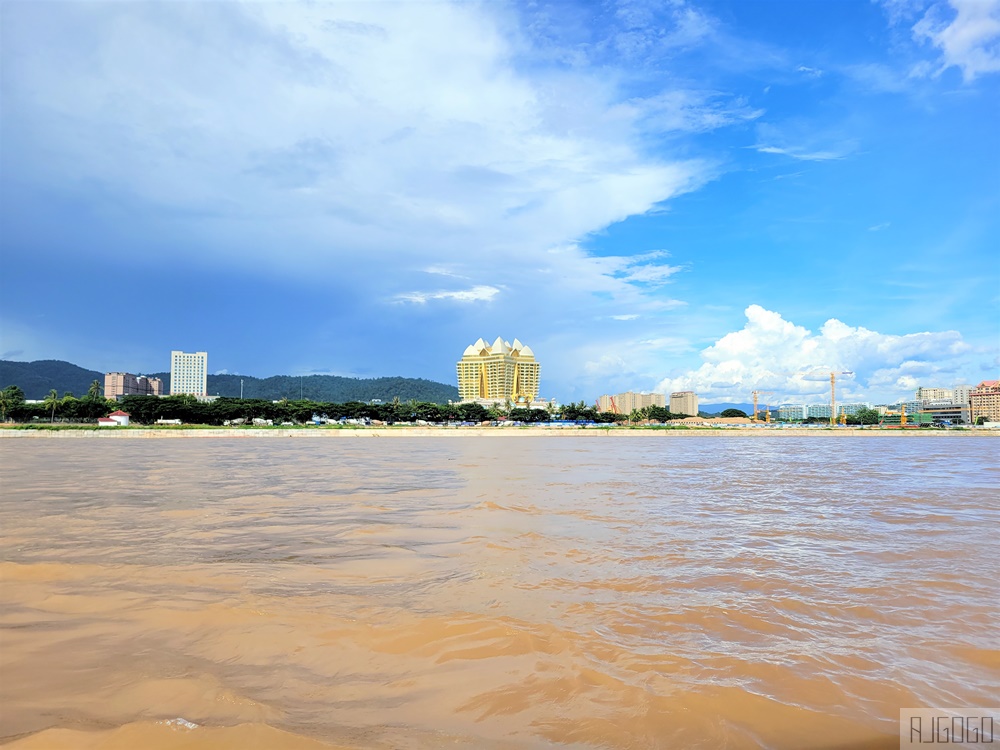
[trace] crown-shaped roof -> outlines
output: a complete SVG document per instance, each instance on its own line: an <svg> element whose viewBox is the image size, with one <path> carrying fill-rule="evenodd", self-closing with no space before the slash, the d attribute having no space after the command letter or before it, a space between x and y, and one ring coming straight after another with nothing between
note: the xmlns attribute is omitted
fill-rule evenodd
<svg viewBox="0 0 1000 750"><path fill-rule="evenodd" d="M463 352L463 356L469 356L499 354L533 358L534 354L530 347L523 344L519 339L515 338L513 344L498 336L491 345L482 338L477 339L475 343L467 347Z"/></svg>

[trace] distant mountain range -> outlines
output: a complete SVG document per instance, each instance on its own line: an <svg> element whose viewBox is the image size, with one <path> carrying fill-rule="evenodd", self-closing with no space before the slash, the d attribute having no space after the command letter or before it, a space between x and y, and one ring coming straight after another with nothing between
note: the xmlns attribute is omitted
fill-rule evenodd
<svg viewBox="0 0 1000 750"><path fill-rule="evenodd" d="M413 400L436 403L446 403L450 400L459 400L456 386L418 378L388 377L365 379L325 375L292 376L282 375L265 378L227 374L206 376L209 395L236 397L241 396L241 380L243 397L270 400L303 398L326 402L369 401L373 399L388 401L398 397L402 401ZM43 399L53 388L61 395L68 392L80 397L86 394L92 382L97 379L103 387L105 373L86 369L65 361L47 360L24 362L0 360L0 389L15 384L23 390L27 399ZM163 379L165 390L169 392L170 373L141 373Z"/></svg>

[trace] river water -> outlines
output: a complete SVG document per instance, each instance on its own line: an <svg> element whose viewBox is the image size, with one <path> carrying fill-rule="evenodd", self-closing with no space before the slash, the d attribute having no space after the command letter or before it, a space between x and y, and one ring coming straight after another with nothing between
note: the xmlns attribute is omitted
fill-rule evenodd
<svg viewBox="0 0 1000 750"><path fill-rule="evenodd" d="M517 436L485 439L309 439L9 440L0 445L0 634L0 740L15 748L439 748L897 748L898 709L906 706L996 706L1000 695L1000 473L996 443L986 438L648 437L626 439Z"/></svg>

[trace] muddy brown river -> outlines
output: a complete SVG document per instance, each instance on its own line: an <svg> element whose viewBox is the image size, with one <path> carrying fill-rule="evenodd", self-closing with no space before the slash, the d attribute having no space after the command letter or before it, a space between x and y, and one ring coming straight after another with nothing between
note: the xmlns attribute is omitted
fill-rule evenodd
<svg viewBox="0 0 1000 750"><path fill-rule="evenodd" d="M1000 443L986 439L854 438L584 439L515 437L484 440L417 438L346 440L305 439L7 440L0 446L0 742L11 748L294 749L330 748L894 748L900 707L997 705L1000 694Z"/></svg>

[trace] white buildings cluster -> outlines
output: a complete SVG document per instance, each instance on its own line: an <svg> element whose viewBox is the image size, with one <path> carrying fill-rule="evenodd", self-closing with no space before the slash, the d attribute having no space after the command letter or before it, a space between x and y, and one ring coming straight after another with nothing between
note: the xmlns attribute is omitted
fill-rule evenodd
<svg viewBox="0 0 1000 750"><path fill-rule="evenodd" d="M863 408L873 409L884 415L888 412L900 413L904 408L908 415L926 414L935 421L949 421L956 424L973 424L981 417L988 421L1000 421L1000 381L983 381L977 386L959 385L952 388L932 387L920 387L916 389L915 398L888 404L856 403L838 403L833 417L839 417L841 413L851 416ZM777 411L778 419L789 421L800 421L812 418L830 419L832 406L828 403L814 404L782 404Z"/></svg>

